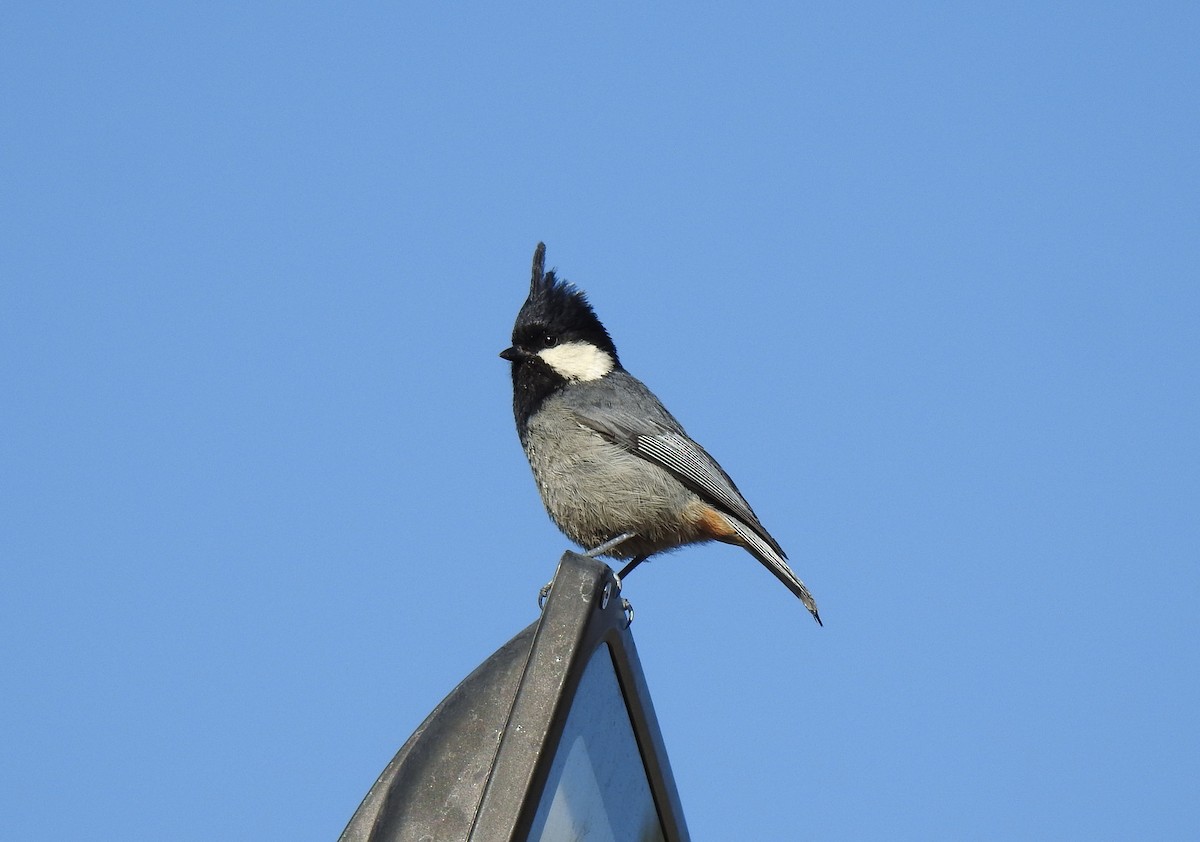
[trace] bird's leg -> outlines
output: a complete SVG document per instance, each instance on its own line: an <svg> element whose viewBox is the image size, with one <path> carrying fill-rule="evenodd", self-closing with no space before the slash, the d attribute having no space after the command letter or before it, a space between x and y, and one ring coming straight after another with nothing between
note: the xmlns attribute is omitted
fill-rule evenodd
<svg viewBox="0 0 1200 842"><path fill-rule="evenodd" d="M635 569L639 565L648 559L649 555L644 555L635 558L624 567L620 571L617 575L618 581L622 580Z"/></svg>
<svg viewBox="0 0 1200 842"><path fill-rule="evenodd" d="M648 559L649 555L643 555L634 558L631 562L624 566L615 576L617 586L618 590L622 589L624 578L636 568L640 564ZM632 623L632 606L629 606L627 600L623 601L627 604L628 620L627 626Z"/></svg>
<svg viewBox="0 0 1200 842"><path fill-rule="evenodd" d="M591 558L597 557L613 549L622 543L636 536L635 532L625 532L603 543L596 547L585 552L584 556ZM543 607L545 599L547 598L551 590L553 582L551 582L542 587L539 592L538 603L540 609ZM627 569L632 569L632 565ZM620 581L618 577L618 586Z"/></svg>
<svg viewBox="0 0 1200 842"><path fill-rule="evenodd" d="M624 542L636 536L635 532L625 532L603 543L596 547L585 552L583 555L590 558L595 558L612 550Z"/></svg>

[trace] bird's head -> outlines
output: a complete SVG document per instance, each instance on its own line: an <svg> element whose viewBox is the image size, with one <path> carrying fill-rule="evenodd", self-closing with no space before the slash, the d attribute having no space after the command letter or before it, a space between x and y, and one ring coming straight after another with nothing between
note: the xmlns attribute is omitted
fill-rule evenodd
<svg viewBox="0 0 1200 842"><path fill-rule="evenodd" d="M512 334L512 345L499 355L513 364L514 381L522 371L559 382L596 380L621 367L615 345L583 293L571 284L557 278L553 270L544 270L545 246L539 242L534 255L529 294L517 317Z"/></svg>

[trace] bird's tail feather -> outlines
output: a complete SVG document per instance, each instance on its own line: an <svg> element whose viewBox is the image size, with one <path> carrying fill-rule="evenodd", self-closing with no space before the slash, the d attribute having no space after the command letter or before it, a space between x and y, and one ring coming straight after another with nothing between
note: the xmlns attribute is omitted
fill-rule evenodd
<svg viewBox="0 0 1200 842"><path fill-rule="evenodd" d="M786 559L750 528L735 518L726 516L734 530L740 543L747 549L793 593L800 599L819 625L823 625L814 599L805 585L796 575L787 563Z"/></svg>

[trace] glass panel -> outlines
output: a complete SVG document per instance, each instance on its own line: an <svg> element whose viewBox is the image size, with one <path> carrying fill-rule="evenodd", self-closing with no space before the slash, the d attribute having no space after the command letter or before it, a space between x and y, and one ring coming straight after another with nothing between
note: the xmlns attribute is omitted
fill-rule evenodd
<svg viewBox="0 0 1200 842"><path fill-rule="evenodd" d="M590 842L661 842L664 837L629 716L607 643L597 648L582 676L529 837L533 842L553 842L583 840Z"/></svg>

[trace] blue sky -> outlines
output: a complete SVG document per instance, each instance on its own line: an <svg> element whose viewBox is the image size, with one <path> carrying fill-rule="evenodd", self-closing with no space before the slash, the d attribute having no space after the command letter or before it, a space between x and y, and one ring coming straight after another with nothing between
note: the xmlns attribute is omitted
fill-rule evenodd
<svg viewBox="0 0 1200 842"><path fill-rule="evenodd" d="M725 546L690 549L646 564L626 584L638 616L633 629L695 839L1184 839L1200 825L1200 375L1199 15L1194 4L741 4L736 10L690 4L316 6L183 4L16 6L5 11L0 262L0 683L0 838L333 839L412 728L475 665L536 617L535 596L568 545L544 515L513 428L505 348L537 240L548 243L548 263L588 291L629 366L729 470L820 601L824 630L750 556Z"/></svg>

